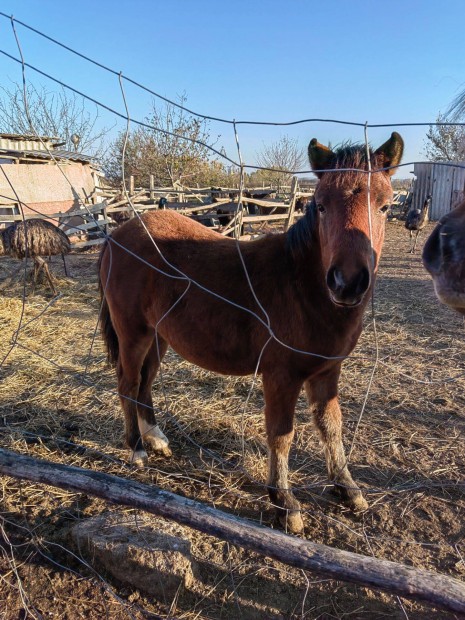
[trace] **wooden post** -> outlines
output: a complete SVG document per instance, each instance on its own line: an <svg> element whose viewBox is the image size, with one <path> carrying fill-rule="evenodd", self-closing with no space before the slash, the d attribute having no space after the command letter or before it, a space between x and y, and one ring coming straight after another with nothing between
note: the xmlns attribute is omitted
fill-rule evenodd
<svg viewBox="0 0 465 620"><path fill-rule="evenodd" d="M155 189L154 180L154 175L152 174L150 174L149 182L150 184L150 199L154 205L155 202L155 198L154 187Z"/></svg>
<svg viewBox="0 0 465 620"><path fill-rule="evenodd" d="M236 212L235 216L234 227L234 237L239 240L242 232L243 218L243 208L242 203L238 203L238 209ZM241 208L239 208L240 205Z"/></svg>
<svg viewBox="0 0 465 620"><path fill-rule="evenodd" d="M134 175L130 175L129 191L129 195L132 196L134 195Z"/></svg>
<svg viewBox="0 0 465 620"><path fill-rule="evenodd" d="M108 225L107 210L107 202L105 198L102 203L103 209L102 207L102 212L104 219L104 229L105 235L108 235L109 229Z"/></svg>
<svg viewBox="0 0 465 620"><path fill-rule="evenodd" d="M296 196L298 184L298 179L295 175L292 179L291 188L290 200L288 217L285 226L285 230L286 232L293 223L295 206L296 200Z"/></svg>
<svg viewBox="0 0 465 620"><path fill-rule="evenodd" d="M24 479L102 498L112 503L135 507L175 521L249 550L295 567L316 572L327 577L358 584L364 587L379 589L395 595L425 602L435 607L465 614L465 584L454 578L385 560L336 549L282 533L223 512L198 502L160 489L153 485L148 485L92 470L47 462L0 448L0 473L20 479Z"/></svg>

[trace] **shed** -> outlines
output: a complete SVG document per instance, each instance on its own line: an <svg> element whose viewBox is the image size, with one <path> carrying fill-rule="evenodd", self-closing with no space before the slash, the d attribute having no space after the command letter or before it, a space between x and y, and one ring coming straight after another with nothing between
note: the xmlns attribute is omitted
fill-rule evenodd
<svg viewBox="0 0 465 620"><path fill-rule="evenodd" d="M90 203L95 196L95 189L100 186L100 178L103 176L97 163L92 157L76 152L66 151L59 148L65 144L55 137L45 136L40 137L14 134L0 134L0 213L4 215L19 214L19 202L23 203L24 213L29 214L38 212L44 215L72 210L78 207L80 202Z"/></svg>
<svg viewBox="0 0 465 620"><path fill-rule="evenodd" d="M465 199L465 162L460 162L446 162L443 164L436 162L415 163L414 168L415 181L414 181L412 201L412 208L420 208L428 194L432 194L432 202L429 214L431 220L436 221L460 204Z"/></svg>

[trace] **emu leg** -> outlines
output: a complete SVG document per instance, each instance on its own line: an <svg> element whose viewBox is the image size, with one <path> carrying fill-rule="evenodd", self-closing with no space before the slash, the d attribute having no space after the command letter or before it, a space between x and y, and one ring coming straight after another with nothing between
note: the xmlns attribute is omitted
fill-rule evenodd
<svg viewBox="0 0 465 620"><path fill-rule="evenodd" d="M55 296L57 295L57 291L54 285L53 279L50 272L48 265L46 261L42 259L40 259L42 262L41 268L42 268L50 285L53 295ZM35 260L36 260L40 257L36 257Z"/></svg>
<svg viewBox="0 0 465 620"><path fill-rule="evenodd" d="M41 270L45 270L46 263L44 259L41 257L37 256L33 258L34 269L33 267L33 291L34 293L35 289ZM56 295L56 292L53 293Z"/></svg>
<svg viewBox="0 0 465 620"><path fill-rule="evenodd" d="M167 343L159 335L158 342L154 340L152 345L148 352L143 364L141 372L141 379L137 401L138 415L138 426L144 442L149 445L153 451L161 453L168 457L172 454L167 437L163 433L157 425L153 407L152 394L152 385L160 366L162 360L168 347Z"/></svg>
<svg viewBox="0 0 465 620"><path fill-rule="evenodd" d="M312 411L314 422L319 432L324 446L328 475L342 499L348 506L355 510L367 510L368 505L359 488L354 481L349 471L342 441L342 417L338 399L337 389L340 370L339 366L326 376L305 382L305 388Z"/></svg>
<svg viewBox="0 0 465 620"><path fill-rule="evenodd" d="M416 234L413 246L412 253L412 254L415 253L415 250L418 238L420 232L419 229L416 233Z"/></svg>
<svg viewBox="0 0 465 620"><path fill-rule="evenodd" d="M66 277L71 277L70 273L68 271L66 262L64 253L61 254L64 266L64 270Z"/></svg>
<svg viewBox="0 0 465 620"><path fill-rule="evenodd" d="M271 376L263 374L263 385L265 400L265 413L267 437L269 450L269 469L267 485L271 501L276 508L276 515L279 522L285 529L292 533L300 533L303 529L303 522L300 512L300 506L289 488L288 477L288 463L289 453L294 434L293 422L295 405L301 388L301 383L294 383L281 377Z"/></svg>
<svg viewBox="0 0 465 620"><path fill-rule="evenodd" d="M413 253L412 244L413 246L413 230L410 230L410 246L409 253Z"/></svg>

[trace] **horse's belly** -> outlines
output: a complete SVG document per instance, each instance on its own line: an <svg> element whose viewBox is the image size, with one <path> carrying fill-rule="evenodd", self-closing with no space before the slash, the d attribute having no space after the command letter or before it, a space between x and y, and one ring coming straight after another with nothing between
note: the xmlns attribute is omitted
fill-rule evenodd
<svg viewBox="0 0 465 620"><path fill-rule="evenodd" d="M186 360L206 370L222 374L240 376L255 373L258 356L248 342L225 343L222 339L209 338L181 337L176 334L170 334L168 330L160 330L160 334L167 342L173 350Z"/></svg>

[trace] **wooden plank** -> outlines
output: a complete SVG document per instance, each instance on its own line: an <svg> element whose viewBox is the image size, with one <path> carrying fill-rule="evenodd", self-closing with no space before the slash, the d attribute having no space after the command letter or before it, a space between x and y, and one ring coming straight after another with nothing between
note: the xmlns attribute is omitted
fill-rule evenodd
<svg viewBox="0 0 465 620"><path fill-rule="evenodd" d="M250 215L244 216L243 221L244 223L248 223L250 224L263 222L282 221L287 220L288 214L284 214L260 215L256 216L254 215Z"/></svg>
<svg viewBox="0 0 465 620"><path fill-rule="evenodd" d="M37 213L29 214L21 215L0 215L0 222L15 221L26 219L51 219L55 220L77 216L81 216L84 218L90 214L100 213L104 208L104 203L100 203L95 205L91 205L87 208L68 212L60 212L49 214L41 214Z"/></svg>
<svg viewBox="0 0 465 620"><path fill-rule="evenodd" d="M69 236L75 235L79 232L83 232L94 229L100 229L104 232L108 225L114 224L113 220L103 219L85 223L74 226L61 225L60 228Z"/></svg>
<svg viewBox="0 0 465 620"><path fill-rule="evenodd" d="M253 198L243 196L243 202L252 203L259 206L273 208L284 208L288 209L290 205L277 200L264 200Z"/></svg>
<svg viewBox="0 0 465 620"><path fill-rule="evenodd" d="M82 248L84 247L98 245L102 244L106 241L105 237L98 237L100 238L80 242L72 243L71 246L74 249Z"/></svg>
<svg viewBox="0 0 465 620"><path fill-rule="evenodd" d="M329 578L341 580L427 603L437 608L459 613L465 613L465 584L456 579L429 571L333 548L288 535L231 515L193 500L160 489L153 485L148 485L96 471L44 461L0 448L0 472L6 475L101 498L113 503L137 508L175 521L249 550L301 569L316 572Z"/></svg>

